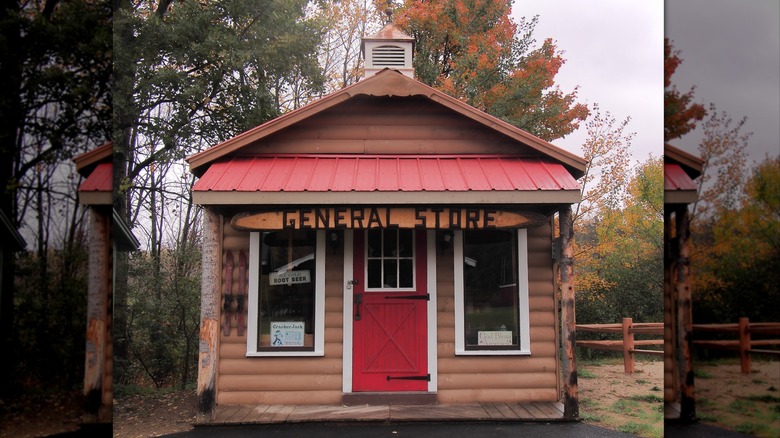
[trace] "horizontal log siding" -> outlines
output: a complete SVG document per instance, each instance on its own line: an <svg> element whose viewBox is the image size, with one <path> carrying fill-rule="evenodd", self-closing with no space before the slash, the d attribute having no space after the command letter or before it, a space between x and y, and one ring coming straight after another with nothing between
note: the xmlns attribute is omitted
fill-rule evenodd
<svg viewBox="0 0 780 438"><path fill-rule="evenodd" d="M325 357L246 357L246 336L237 336L235 319L231 325L231 334L227 337L223 336L220 329L220 340L217 385L217 403L222 405L245 404L340 404L342 395L342 340L343 336L342 319L343 249L338 249L335 254L329 247L326 251L325 294ZM249 255L249 233L233 229L226 218L223 239L223 250L234 251L233 293L237 293L238 271L238 252L243 249Z"/></svg>
<svg viewBox="0 0 780 438"><path fill-rule="evenodd" d="M531 356L455 356L453 254L451 250L437 257L437 287L438 399L439 403L505 402L520 401L558 401L559 389L556 336L556 319L553 269L550 250L552 227L547 223L528 230L529 274L529 306L531 349Z"/></svg>
<svg viewBox="0 0 780 438"><path fill-rule="evenodd" d="M524 150L515 142L482 125L424 98L416 97L392 97L381 100L369 100L356 98L300 122L292 129L286 129L265 138L241 150L241 154L294 153L397 154L519 154L526 153L530 156L540 156L529 148Z"/></svg>

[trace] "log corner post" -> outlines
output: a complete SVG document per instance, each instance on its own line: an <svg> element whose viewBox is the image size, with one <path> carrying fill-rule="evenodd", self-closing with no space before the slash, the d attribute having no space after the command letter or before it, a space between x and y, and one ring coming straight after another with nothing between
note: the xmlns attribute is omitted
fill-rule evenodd
<svg viewBox="0 0 780 438"><path fill-rule="evenodd" d="M576 336L575 299L573 261L573 219L570 205L559 210L559 226L562 249L558 267L559 273L559 288L561 303L561 324L563 383L564 418L574 420L579 417L578 391L576 357Z"/></svg>
<svg viewBox="0 0 780 438"><path fill-rule="evenodd" d="M82 421L86 423L112 423L112 404L108 393L110 386L105 383L110 381L110 367L107 367L107 351L110 356L109 310L108 310L110 290L112 283L110 252L111 245L109 216L102 209L90 208L89 216L90 220L87 303L87 326L85 352L85 365L83 393L85 398L84 413Z"/></svg>
<svg viewBox="0 0 780 438"><path fill-rule="evenodd" d="M198 366L197 395L197 421L201 423L210 422L213 418L216 405L216 382L218 351L219 317L220 265L221 254L220 247L220 218L218 213L204 207L203 215L202 261L201 314Z"/></svg>
<svg viewBox="0 0 780 438"><path fill-rule="evenodd" d="M676 244L672 246L677 249L673 263L673 278L676 302L671 303L676 307L676 349L675 353L680 386L680 421L690 422L695 420L694 374L692 352L692 335L693 331L692 320L692 293L690 285L689 247L690 218L687 205L681 205L675 210Z"/></svg>

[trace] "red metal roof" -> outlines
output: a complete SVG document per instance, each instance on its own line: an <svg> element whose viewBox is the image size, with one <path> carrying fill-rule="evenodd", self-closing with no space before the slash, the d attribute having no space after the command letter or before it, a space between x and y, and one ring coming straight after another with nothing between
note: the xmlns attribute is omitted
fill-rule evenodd
<svg viewBox="0 0 780 438"><path fill-rule="evenodd" d="M113 164L110 162L98 164L95 168L82 183L79 188L79 192L111 192L112 190Z"/></svg>
<svg viewBox="0 0 780 438"><path fill-rule="evenodd" d="M697 190L697 186L691 178L679 164L669 163L664 163L664 186L665 190L693 190L693 191Z"/></svg>
<svg viewBox="0 0 780 438"><path fill-rule="evenodd" d="M353 192L486 191L537 191L580 190L579 185L562 164L548 160L502 156L409 156L277 155L272 156L237 157L213 163L193 187L193 191L284 192Z"/></svg>

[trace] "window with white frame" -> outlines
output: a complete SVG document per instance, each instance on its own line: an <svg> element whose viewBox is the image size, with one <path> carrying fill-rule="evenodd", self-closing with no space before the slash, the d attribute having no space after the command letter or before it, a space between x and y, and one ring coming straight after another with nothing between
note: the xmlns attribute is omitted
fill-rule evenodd
<svg viewBox="0 0 780 438"><path fill-rule="evenodd" d="M477 230L456 231L454 247L456 355L495 355L530 354L528 283L527 229L513 230L487 229Z"/></svg>
<svg viewBox="0 0 780 438"><path fill-rule="evenodd" d="M249 287L247 349L247 356L320 356L324 354L324 278L325 256L325 232L321 230L279 230L250 233L250 272Z"/></svg>
<svg viewBox="0 0 780 438"><path fill-rule="evenodd" d="M410 229L378 229L367 229L366 236L366 290L414 290L415 283L414 232Z"/></svg>

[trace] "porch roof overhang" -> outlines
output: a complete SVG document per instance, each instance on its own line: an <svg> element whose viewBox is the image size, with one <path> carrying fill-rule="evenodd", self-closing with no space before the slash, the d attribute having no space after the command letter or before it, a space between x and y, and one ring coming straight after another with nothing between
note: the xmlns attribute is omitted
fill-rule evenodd
<svg viewBox="0 0 780 438"><path fill-rule="evenodd" d="M349 204L359 205L380 204L394 205L409 204L568 204L578 202L581 198L580 187L568 170L560 163L536 158L489 155L451 156L443 155L407 156L325 155L275 155L271 156L239 156L213 163L193 187L193 201L202 205L245 205L249 204L280 205L326 205Z"/></svg>
<svg viewBox="0 0 780 438"><path fill-rule="evenodd" d="M82 183L79 188L79 203L86 205L112 205L112 192L113 162L105 162L97 165Z"/></svg>
<svg viewBox="0 0 780 438"><path fill-rule="evenodd" d="M679 164L671 163L664 163L664 202L667 204L688 204L696 202L698 197L697 190L697 186L693 180L689 175Z"/></svg>

